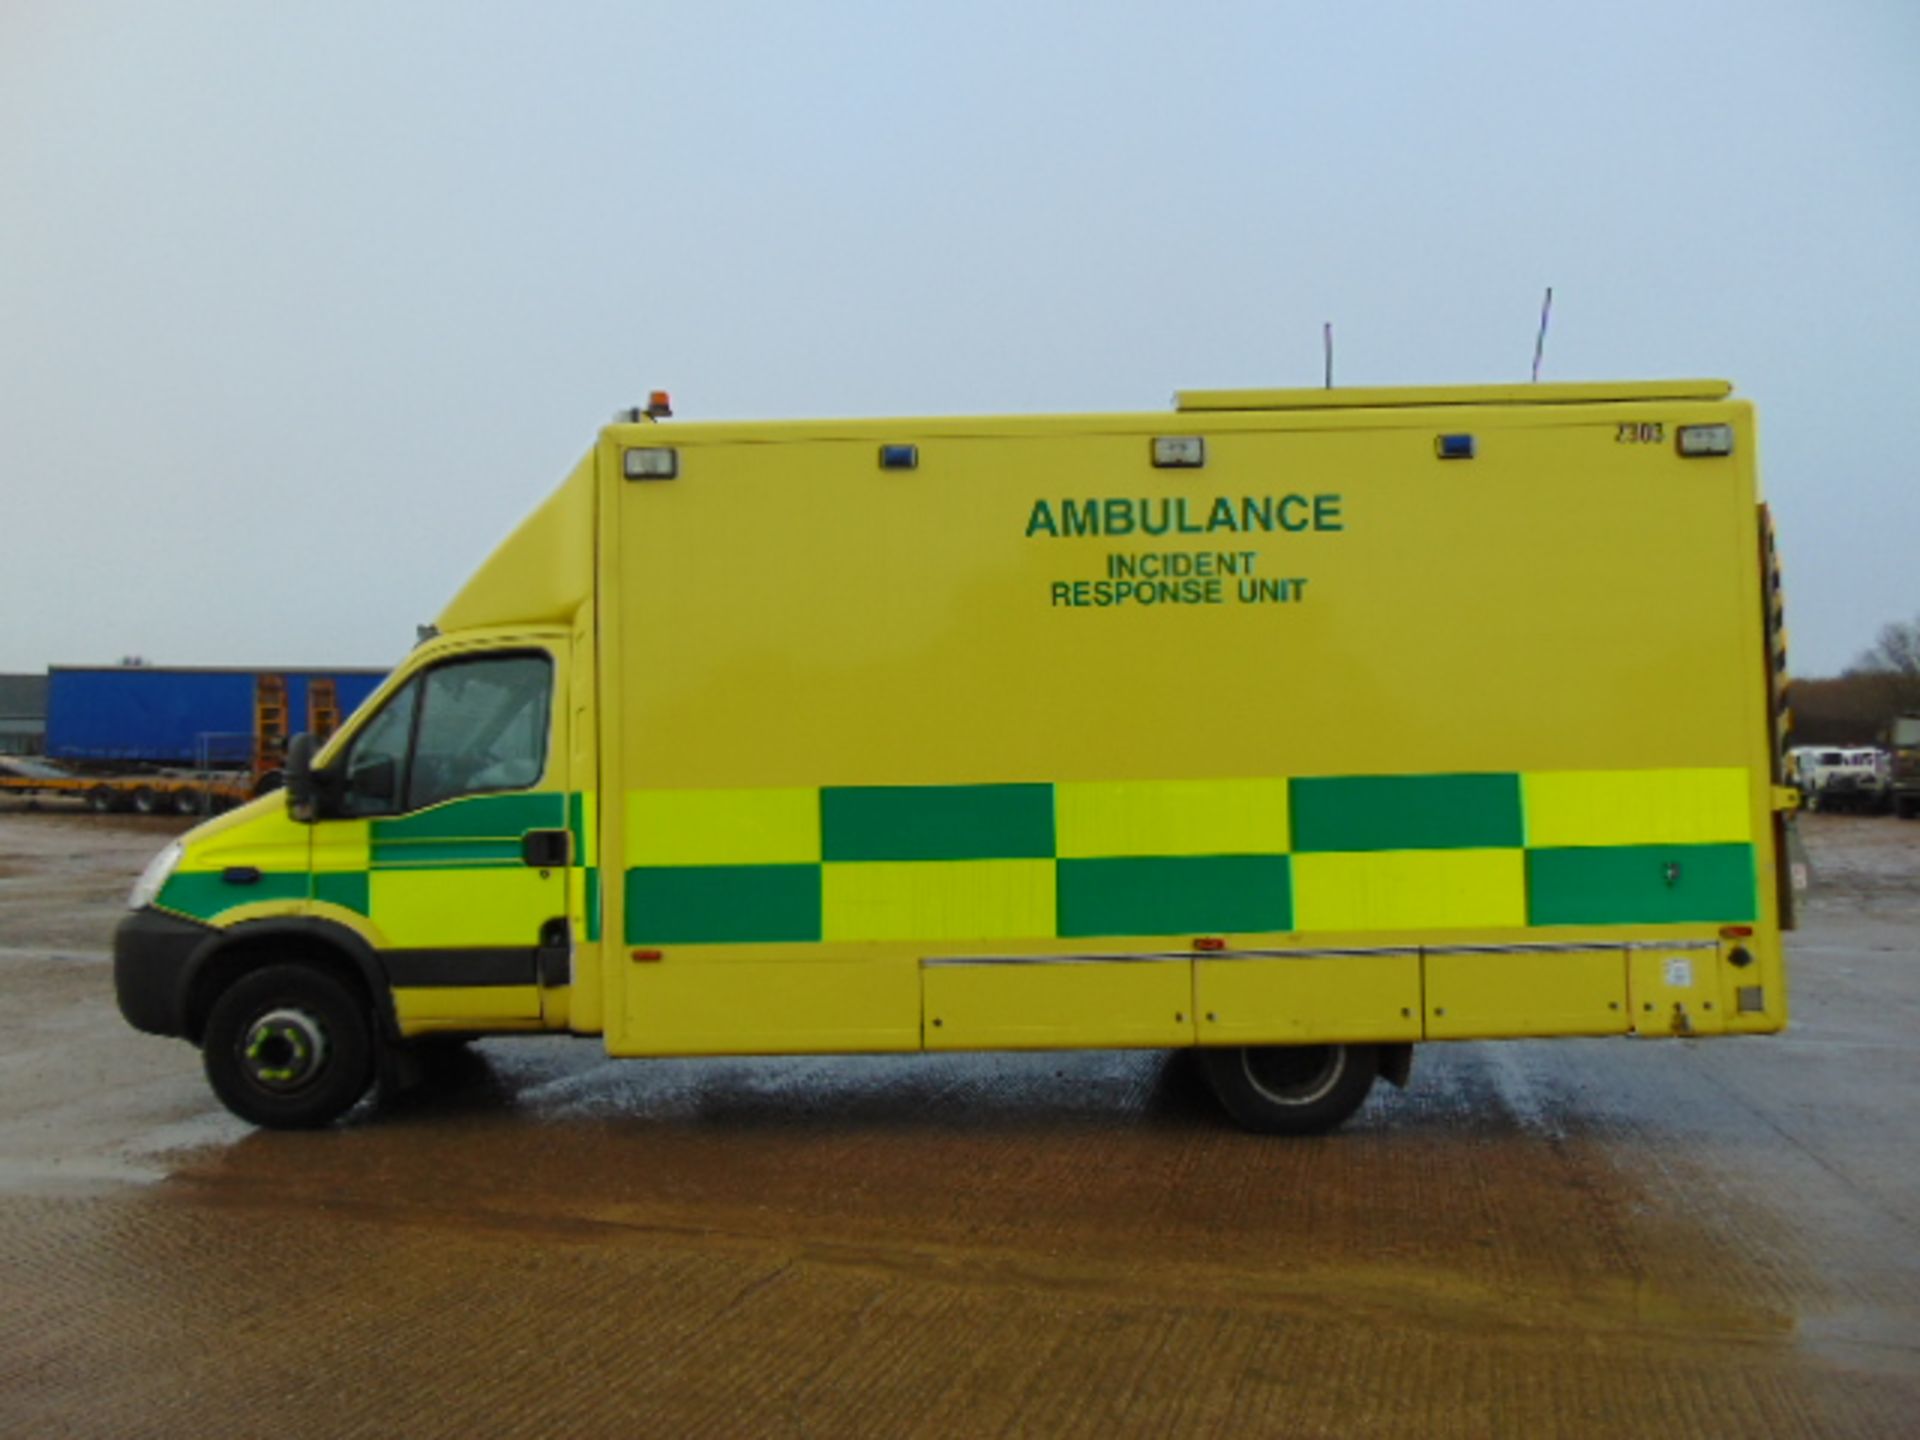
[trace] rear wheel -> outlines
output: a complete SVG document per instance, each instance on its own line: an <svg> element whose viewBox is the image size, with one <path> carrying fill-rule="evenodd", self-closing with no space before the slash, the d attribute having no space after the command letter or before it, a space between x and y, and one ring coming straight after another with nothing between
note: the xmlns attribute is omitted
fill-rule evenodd
<svg viewBox="0 0 1920 1440"><path fill-rule="evenodd" d="M148 815L159 813L162 807L162 794L151 787L143 785L137 788L132 794L132 807L137 814Z"/></svg>
<svg viewBox="0 0 1920 1440"><path fill-rule="evenodd" d="M112 788L104 785L96 785L86 792L85 800L87 808L94 813L108 813L116 809L116 795Z"/></svg>
<svg viewBox="0 0 1920 1440"><path fill-rule="evenodd" d="M233 1113L257 1125L275 1128L316 1128L330 1123L351 1108L367 1091L374 1074L374 1038L365 1008L349 988L330 974L301 964L278 964L246 974L232 984L212 1006L203 1043L203 1059L208 1079L217 1096Z"/></svg>
<svg viewBox="0 0 1920 1440"><path fill-rule="evenodd" d="M201 797L199 792L188 788L181 788L172 792L173 807L176 813L185 816L191 816L201 812Z"/></svg>
<svg viewBox="0 0 1920 1440"><path fill-rule="evenodd" d="M1899 795L1895 800L1895 809L1899 819L1913 819L1920 815L1920 796Z"/></svg>
<svg viewBox="0 0 1920 1440"><path fill-rule="evenodd" d="M1378 1072L1378 1048L1369 1044L1204 1048L1199 1052L1204 1073L1217 1098L1233 1119L1246 1129L1267 1134L1314 1134L1331 1130L1351 1116L1363 1103Z"/></svg>

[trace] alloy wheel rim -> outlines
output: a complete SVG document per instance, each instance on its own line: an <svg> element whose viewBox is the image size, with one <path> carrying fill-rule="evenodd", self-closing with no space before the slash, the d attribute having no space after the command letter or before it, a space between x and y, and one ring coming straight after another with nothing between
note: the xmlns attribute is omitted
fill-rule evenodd
<svg viewBox="0 0 1920 1440"><path fill-rule="evenodd" d="M250 1080L261 1088L278 1094L296 1090L312 1082L324 1067L327 1056L326 1033L317 1018L296 1008L280 1007L261 1014L248 1027L240 1040L239 1053L243 1067Z"/></svg>

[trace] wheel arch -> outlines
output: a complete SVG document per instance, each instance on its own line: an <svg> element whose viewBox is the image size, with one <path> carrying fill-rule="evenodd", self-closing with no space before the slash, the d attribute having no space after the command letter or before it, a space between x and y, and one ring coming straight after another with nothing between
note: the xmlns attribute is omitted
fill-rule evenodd
<svg viewBox="0 0 1920 1440"><path fill-rule="evenodd" d="M195 1046L202 1043L209 1014L219 995L242 975L275 963L304 963L335 975L365 1001L378 1035L387 1041L400 1038L389 980L374 949L347 927L323 919L289 916L241 922L211 939L193 958L184 1000L183 1033Z"/></svg>

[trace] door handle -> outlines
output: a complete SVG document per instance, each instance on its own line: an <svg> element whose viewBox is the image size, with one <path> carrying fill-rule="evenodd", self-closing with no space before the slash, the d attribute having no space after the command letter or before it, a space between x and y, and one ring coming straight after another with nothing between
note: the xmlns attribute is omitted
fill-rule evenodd
<svg viewBox="0 0 1920 1440"><path fill-rule="evenodd" d="M534 830L524 832L522 846L523 861L527 866L545 869L562 868L570 864L571 836L566 829Z"/></svg>

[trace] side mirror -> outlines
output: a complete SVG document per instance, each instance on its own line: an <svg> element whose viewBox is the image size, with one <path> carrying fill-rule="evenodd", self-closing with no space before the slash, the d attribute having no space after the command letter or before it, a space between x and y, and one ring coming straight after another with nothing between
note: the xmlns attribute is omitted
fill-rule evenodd
<svg viewBox="0 0 1920 1440"><path fill-rule="evenodd" d="M315 745L311 734L303 732L294 736L288 744L283 765L284 786L287 792L290 815L296 820L307 822L314 820L317 791L312 764Z"/></svg>

